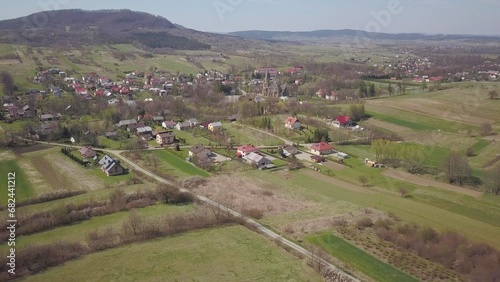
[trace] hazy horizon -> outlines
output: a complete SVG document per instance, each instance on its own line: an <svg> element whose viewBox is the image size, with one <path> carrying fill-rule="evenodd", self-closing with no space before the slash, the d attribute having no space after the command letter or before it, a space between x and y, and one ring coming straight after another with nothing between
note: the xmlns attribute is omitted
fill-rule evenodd
<svg viewBox="0 0 500 282"><path fill-rule="evenodd" d="M127 9L144 12L164 17L170 21L188 28L206 32L223 33L254 30L273 31L304 31L349 29L385 33L453 34L461 35L482 35L499 36L500 18L498 14L500 3L493 0L481 0L477 1L461 0L375 0L371 1L353 0L348 2L342 1L314 0L309 1L299 0L209 0L195 2L187 1L182 3L171 1L151 4L130 0L117 1L77 0L28 0L10 3L8 8L0 10L0 20L24 17L37 12L47 11L47 17L57 16L56 10L67 9L99 10L106 9Z"/></svg>

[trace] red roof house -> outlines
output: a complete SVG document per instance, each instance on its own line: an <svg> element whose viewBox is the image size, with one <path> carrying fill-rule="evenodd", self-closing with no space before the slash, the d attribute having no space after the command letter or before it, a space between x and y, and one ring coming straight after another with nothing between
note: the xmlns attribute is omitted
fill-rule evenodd
<svg viewBox="0 0 500 282"><path fill-rule="evenodd" d="M239 157L244 157L253 152L259 152L259 149L250 144L246 144L246 145L241 146L237 148L237 154L235 154Z"/></svg>
<svg viewBox="0 0 500 282"><path fill-rule="evenodd" d="M352 119L348 116L344 115L343 116L339 116L336 118L336 122L342 127L344 127L351 126L353 122L352 123Z"/></svg>
<svg viewBox="0 0 500 282"><path fill-rule="evenodd" d="M311 153L315 155L324 155L331 154L333 151L333 147L329 144L326 142L318 142L320 143L316 143L311 146Z"/></svg>
<svg viewBox="0 0 500 282"><path fill-rule="evenodd" d="M301 125L300 121L295 117L287 117L285 121L285 128L294 129L292 130L300 129Z"/></svg>

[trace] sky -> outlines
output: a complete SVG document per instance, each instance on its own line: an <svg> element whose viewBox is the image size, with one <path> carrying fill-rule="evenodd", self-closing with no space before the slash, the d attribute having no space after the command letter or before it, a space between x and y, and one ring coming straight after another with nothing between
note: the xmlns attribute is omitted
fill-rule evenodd
<svg viewBox="0 0 500 282"><path fill-rule="evenodd" d="M500 35L500 0L175 0L154 1L146 0L141 1L133 0L108 1L98 0L0 0L0 20L26 16L35 12L50 11L49 16L58 16L53 10L64 9L83 9L88 10L111 9L126 9L145 12L165 17L172 22L195 30L214 32L226 32L248 30L305 31L324 29L353 29L389 33L406 33L415 32L433 34L467 34Z"/></svg>

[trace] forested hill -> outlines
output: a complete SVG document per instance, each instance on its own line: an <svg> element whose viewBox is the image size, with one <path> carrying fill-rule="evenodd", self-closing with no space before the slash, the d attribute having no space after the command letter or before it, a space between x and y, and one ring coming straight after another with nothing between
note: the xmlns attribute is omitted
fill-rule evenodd
<svg viewBox="0 0 500 282"><path fill-rule="evenodd" d="M208 35L178 26L164 18L146 13L127 10L102 10L96 11L74 10L58 10L36 13L25 17L8 20L0 21L0 43L25 44L40 46L74 46L108 44L127 43L134 44L148 48L163 48L196 50L203 49L211 49L211 44L207 38L220 35Z"/></svg>

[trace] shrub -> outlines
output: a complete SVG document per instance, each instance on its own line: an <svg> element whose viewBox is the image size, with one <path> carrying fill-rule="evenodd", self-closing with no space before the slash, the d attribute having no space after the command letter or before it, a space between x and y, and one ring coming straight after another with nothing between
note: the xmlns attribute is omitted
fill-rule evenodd
<svg viewBox="0 0 500 282"><path fill-rule="evenodd" d="M368 217L363 217L365 218L362 218L356 222L356 227L361 230L362 230L368 227L371 227L373 224L372 220Z"/></svg>
<svg viewBox="0 0 500 282"><path fill-rule="evenodd" d="M242 209L241 213L245 215L246 216L256 219L261 219L264 215L262 211L262 210L255 208L251 208L245 209L247 208L243 209Z"/></svg>

